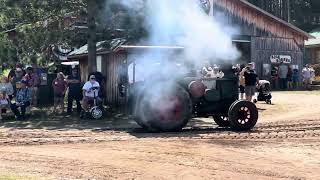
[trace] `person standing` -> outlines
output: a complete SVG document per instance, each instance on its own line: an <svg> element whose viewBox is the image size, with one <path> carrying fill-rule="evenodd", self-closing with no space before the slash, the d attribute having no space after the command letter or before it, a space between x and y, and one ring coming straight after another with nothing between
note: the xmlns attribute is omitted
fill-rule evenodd
<svg viewBox="0 0 320 180"><path fill-rule="evenodd" d="M38 91L40 84L40 79L39 77L32 67L28 67L26 71L26 75L24 77L27 82L28 82L28 86L31 92L32 96L32 104L33 106L37 106L38 98Z"/></svg>
<svg viewBox="0 0 320 180"><path fill-rule="evenodd" d="M74 68L72 69L72 73L71 75L67 77L67 81L69 89L68 96L68 102L67 113L70 115L72 112L73 101L75 100L77 105L77 112L80 113L81 111L81 102L80 104L81 98L81 81L80 77L76 68Z"/></svg>
<svg viewBox="0 0 320 180"><path fill-rule="evenodd" d="M258 82L259 81L258 76L254 70L253 69L253 64L249 63L242 71L243 75L245 79L245 90L246 100L251 102L252 101L252 97L255 95L256 87L256 86Z"/></svg>
<svg viewBox="0 0 320 180"><path fill-rule="evenodd" d="M293 72L291 68L292 67L288 67L287 80L287 88L289 89L293 89Z"/></svg>
<svg viewBox="0 0 320 180"><path fill-rule="evenodd" d="M303 68L301 76L302 76L302 79L305 89L310 89L311 73L310 68L309 70L309 65L305 65L305 67Z"/></svg>
<svg viewBox="0 0 320 180"><path fill-rule="evenodd" d="M245 88L245 80L244 73L242 72L237 73L239 74L239 84L240 96L240 100L244 100Z"/></svg>
<svg viewBox="0 0 320 180"><path fill-rule="evenodd" d="M11 79L11 83L13 87L14 92L14 96L16 94L17 90L17 83L18 83L23 79L24 73L23 75L23 70L21 68L17 68L15 71L15 76Z"/></svg>
<svg viewBox="0 0 320 180"><path fill-rule="evenodd" d="M287 80L288 70L288 66L283 63L281 63L279 67L279 73L280 85L280 89L284 90L287 89Z"/></svg>
<svg viewBox="0 0 320 180"><path fill-rule="evenodd" d="M64 78L64 76L62 72L61 72L57 74L57 77L54 81L53 79L52 85L54 92L54 107L53 112L56 112L56 109L60 104L61 108L61 113L65 112L64 111L64 97L66 92L67 86L67 84Z"/></svg>
<svg viewBox="0 0 320 180"><path fill-rule="evenodd" d="M299 71L298 69L294 69L293 72L292 78L293 84L293 89L297 89L299 86L299 78L300 80L299 76L300 78Z"/></svg>

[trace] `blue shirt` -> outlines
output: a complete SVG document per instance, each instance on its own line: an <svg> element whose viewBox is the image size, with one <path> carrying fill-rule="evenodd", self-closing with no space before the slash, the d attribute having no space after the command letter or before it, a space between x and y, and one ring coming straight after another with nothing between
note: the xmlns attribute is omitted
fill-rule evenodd
<svg viewBox="0 0 320 180"><path fill-rule="evenodd" d="M292 80L296 82L299 81L299 73L294 72L292 76Z"/></svg>
<svg viewBox="0 0 320 180"><path fill-rule="evenodd" d="M18 89L16 95L16 102L21 102L19 103L24 102L29 102L31 101L31 97L30 90L27 88L23 88L25 89Z"/></svg>

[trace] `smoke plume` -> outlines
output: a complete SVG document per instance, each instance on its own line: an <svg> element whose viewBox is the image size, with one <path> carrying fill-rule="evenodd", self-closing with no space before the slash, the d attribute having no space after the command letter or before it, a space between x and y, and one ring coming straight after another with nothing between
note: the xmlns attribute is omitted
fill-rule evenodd
<svg viewBox="0 0 320 180"><path fill-rule="evenodd" d="M140 44L143 45L184 47L183 51L177 55L176 50L150 50L136 53L128 57L128 59L135 59L137 63L136 70L136 81L143 80L147 77L149 79L155 76L159 77L164 76L161 87L155 88L150 88L151 92L143 93L152 97L147 98L150 104L155 104L155 109L166 109L171 103L166 103L165 107L159 107L159 101L163 99L163 94L168 94L171 88L175 87L175 83L174 79L180 74L176 72L184 72L189 69L183 65L192 63L196 67L201 67L206 62L216 63L235 60L239 57L239 53L232 43L231 37L235 33L235 29L224 24L221 15L219 19L215 16L208 15L200 6L200 0L120 0L119 2L128 9L131 13L144 14L144 26L149 35L147 38L141 39ZM129 67L129 79L133 67Z"/></svg>

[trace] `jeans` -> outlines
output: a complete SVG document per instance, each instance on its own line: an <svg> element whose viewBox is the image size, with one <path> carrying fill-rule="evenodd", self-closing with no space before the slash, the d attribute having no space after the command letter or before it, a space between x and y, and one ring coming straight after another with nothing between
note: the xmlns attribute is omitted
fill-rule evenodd
<svg viewBox="0 0 320 180"><path fill-rule="evenodd" d="M79 95L69 94L68 95L68 103L67 112L70 113L72 112L72 107L74 99L75 100L77 105L77 112L80 113L82 108L81 107L80 101L81 99Z"/></svg>
<svg viewBox="0 0 320 180"><path fill-rule="evenodd" d="M287 78L280 78L280 89L287 89Z"/></svg>
<svg viewBox="0 0 320 180"><path fill-rule="evenodd" d="M24 105L19 105L18 107L17 103L11 104L11 109L12 111L15 115L16 116L19 118L23 118L25 117L26 107L30 106L30 102L26 102L24 103L22 104ZM19 108L21 109L21 113L20 114Z"/></svg>

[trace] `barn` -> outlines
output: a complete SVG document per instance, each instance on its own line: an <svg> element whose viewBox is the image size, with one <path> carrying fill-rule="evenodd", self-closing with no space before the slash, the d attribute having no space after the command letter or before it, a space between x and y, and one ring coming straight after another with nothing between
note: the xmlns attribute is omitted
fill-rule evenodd
<svg viewBox="0 0 320 180"><path fill-rule="evenodd" d="M301 70L303 64L304 54L304 42L312 36L298 28L243 0L205 0L206 7L209 7L208 12L210 16L223 15L224 21L231 26L235 26L239 29L238 34L234 35L233 42L242 55L238 62L244 63L253 62L256 70L260 78L270 80L277 76L275 69L282 63L287 64L293 68ZM107 97L106 99L108 104L119 105L125 103L127 100L121 96L120 87L122 79L119 74L128 74L122 71L123 67L128 66L129 61L127 57L132 53L137 53L142 50L146 50L146 47L140 46L126 46L129 44L123 39L116 39L114 40L97 42L97 70L103 73L106 77L104 85ZM88 73L87 46L84 46L70 53L68 59L71 61L80 61L80 66L81 76L84 81L87 77Z"/></svg>
<svg viewBox="0 0 320 180"><path fill-rule="evenodd" d="M238 35L234 37L234 43L243 54L242 60L249 62L250 61L255 64L255 68L260 78L271 80L273 76L277 76L274 70L278 67L281 62L289 65L294 69L302 69L304 58L304 41L314 37L291 24L259 8L244 0L211 0L212 6L212 14L219 13L223 14L228 24L234 26L239 27L240 30Z"/></svg>

